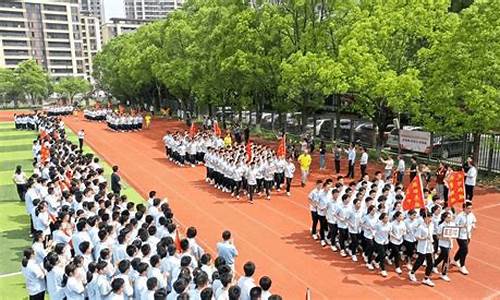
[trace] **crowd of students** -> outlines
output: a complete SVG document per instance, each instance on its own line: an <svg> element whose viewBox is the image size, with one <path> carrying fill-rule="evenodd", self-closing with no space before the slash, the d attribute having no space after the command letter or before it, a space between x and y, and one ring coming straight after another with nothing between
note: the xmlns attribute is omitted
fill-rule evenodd
<svg viewBox="0 0 500 300"><path fill-rule="evenodd" d="M91 121L105 121L108 115L112 114L113 112L111 108L101 108L97 109L97 108L92 109L90 108L86 108L88 109L84 109L83 114L85 119Z"/></svg>
<svg viewBox="0 0 500 300"><path fill-rule="evenodd" d="M128 114L121 114L111 113L106 116L106 121L109 128L114 131L119 132L138 131L143 129L144 120L146 120L146 127L148 129L151 118L148 114L145 118L140 114L134 114L136 115Z"/></svg>
<svg viewBox="0 0 500 300"><path fill-rule="evenodd" d="M159 198L154 191L149 192L147 202L135 204L129 201L126 195L121 194L122 185L118 167L114 165L110 185L98 158L89 153L84 153L68 140L60 119L39 114L37 124L40 132L33 144L33 175L27 176L18 165L13 178L18 188L20 200L25 202L31 225L32 246L23 251L22 270L30 299L43 299L46 292L51 299L77 300L82 299L168 299L205 299L209 300L264 299L278 300L282 297L269 293L273 281L267 276L260 278L257 284L254 279L255 265L251 262L244 263L242 276L236 281L235 262L238 252L229 231L223 231L221 242L217 243L217 257L212 256L198 244L196 227L189 227L185 232L185 237L181 238L180 229L174 221L174 215L167 200Z"/></svg>
<svg viewBox="0 0 500 300"><path fill-rule="evenodd" d="M38 130L38 117L39 119L38 113L24 113L22 114L14 114L14 120L15 128L18 130Z"/></svg>
<svg viewBox="0 0 500 300"><path fill-rule="evenodd" d="M379 269L383 277L388 276L388 265L393 265L396 273L401 275L403 266L407 267L409 280L417 282L416 273L421 266L425 265L425 273L422 282L431 287L435 285L431 278L432 273L438 274L443 281L450 281L448 274L450 262L458 267L461 273L467 275L466 260L471 235L476 226L476 219L472 211L472 201L464 202L462 211L458 212L445 205L443 198L438 195L436 189L424 189L425 207L404 211L402 204L404 194L402 184L394 185L390 180L384 179L383 173L377 171L372 179L367 174L360 180L346 184L342 176L337 177L337 183L330 179L317 181L315 187L308 196L312 221L311 233L313 238L320 241L322 247L330 246L332 251L339 252L342 257L349 257L356 263L361 257L369 270ZM457 240L458 249L452 258L451 254L454 242L449 236L443 234L446 227L458 228L459 232Z"/></svg>
<svg viewBox="0 0 500 300"><path fill-rule="evenodd" d="M238 199L243 194L248 197L248 201L252 204L256 195L260 197L265 194L267 200L271 199L272 191L281 192L282 187L287 195L291 196L291 184L295 170L294 161L290 156L287 160L284 156L278 156L274 150L266 146L254 143L246 144L229 141L227 137L223 139L209 131L204 131L192 136L187 132L167 133L163 139L166 149L166 154L169 159L180 166L188 165L193 166L203 163L206 169L206 182Z"/></svg>

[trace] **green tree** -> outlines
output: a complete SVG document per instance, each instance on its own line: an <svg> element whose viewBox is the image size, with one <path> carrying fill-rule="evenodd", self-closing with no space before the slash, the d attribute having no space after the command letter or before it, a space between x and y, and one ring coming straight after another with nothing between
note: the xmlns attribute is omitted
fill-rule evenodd
<svg viewBox="0 0 500 300"><path fill-rule="evenodd" d="M67 77L61 79L56 83L54 87L54 91L64 96L65 100L69 100L71 104L74 98L77 94L83 94L87 93L92 89L91 85L88 81L83 78L77 77Z"/></svg>
<svg viewBox="0 0 500 300"><path fill-rule="evenodd" d="M456 16L448 23L449 28L435 37L436 41L430 49L422 53L423 60L426 62L423 77L425 81L425 96L421 102L422 120L428 128L437 133L461 135L467 133L474 133L474 153L476 160L479 150L480 134L500 129L500 42L498 38L500 31L500 25L498 14L500 7L500 2L493 0L478 0L473 4Z"/></svg>
<svg viewBox="0 0 500 300"><path fill-rule="evenodd" d="M18 98L20 95L19 85L17 81L17 77L15 72L11 69L5 68L0 68L0 97L7 101L12 99L16 108L18 105Z"/></svg>
<svg viewBox="0 0 500 300"><path fill-rule="evenodd" d="M21 91L25 95L31 100L33 105L36 105L38 99L41 103L43 97L47 97L50 89L50 81L48 75L41 66L37 64L35 60L26 60L18 65L15 71L17 79L17 83Z"/></svg>

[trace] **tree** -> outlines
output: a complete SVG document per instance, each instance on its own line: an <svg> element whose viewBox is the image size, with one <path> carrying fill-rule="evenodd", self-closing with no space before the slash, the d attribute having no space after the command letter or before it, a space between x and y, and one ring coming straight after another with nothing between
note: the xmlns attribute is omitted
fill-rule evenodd
<svg viewBox="0 0 500 300"><path fill-rule="evenodd" d="M448 17L448 0L427 1L423 0L402 1L398 0L376 0L364 3L361 7L361 15L341 43L339 56L344 66L350 87L350 91L355 97L352 107L362 115L370 118L378 131L377 140L377 148L381 149L384 143L384 133L395 112L410 111L414 113L419 113L413 109L420 96L423 84L419 77L419 59L418 54L420 50L429 47L429 40L443 27L443 23Z"/></svg>
<svg viewBox="0 0 500 300"><path fill-rule="evenodd" d="M422 53L425 66L423 76L425 83L425 96L422 101L420 107L422 114L421 120L428 128L437 133L461 135L468 133L474 133L474 155L477 160L479 150L480 134L500 129L500 41L497 36L500 31L498 15L500 8L500 2L493 0L477 0L471 6L452 18L448 24L448 29L435 37L436 41L430 49Z"/></svg>
<svg viewBox="0 0 500 300"><path fill-rule="evenodd" d="M20 94L19 86L16 74L12 69L4 68L0 68L0 97L4 99L13 99L15 107L19 106L18 105L18 98Z"/></svg>
<svg viewBox="0 0 500 300"><path fill-rule="evenodd" d="M17 83L23 93L31 99L33 105L37 105L36 101L39 100L41 101L43 97L47 97L49 92L50 86L50 81L48 75L41 66L37 64L35 60L26 60L19 64L15 71L17 79Z"/></svg>
<svg viewBox="0 0 500 300"><path fill-rule="evenodd" d="M79 77L67 77L61 79L56 83L54 87L54 91L62 95L72 103L74 98L78 94L83 94L87 93L91 90L91 86L89 82L83 78Z"/></svg>

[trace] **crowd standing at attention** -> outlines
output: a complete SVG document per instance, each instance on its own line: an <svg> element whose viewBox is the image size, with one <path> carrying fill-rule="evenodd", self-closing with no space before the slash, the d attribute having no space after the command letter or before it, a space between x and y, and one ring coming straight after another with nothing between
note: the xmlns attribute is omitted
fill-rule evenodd
<svg viewBox="0 0 500 300"><path fill-rule="evenodd" d="M206 171L206 182L218 189L238 199L242 194L247 196L249 203L254 203L254 197L265 195L267 201L271 199L272 191L281 192L282 187L287 196L291 195L291 183L296 169L292 157L286 159L284 155L279 155L270 147L253 143L244 144L233 141L229 134L222 139L211 131L204 131L193 135L187 132L177 132L173 133L167 132L163 139L165 145L167 157L178 165L195 167L200 164L204 164Z"/></svg>
<svg viewBox="0 0 500 300"><path fill-rule="evenodd" d="M19 165L12 178L18 189L20 200L26 203L26 211L31 221L32 246L23 251L21 264L29 299L44 299L45 293L52 299L78 300L83 299L135 299L142 300L159 299L248 300L261 299L280 300L280 296L271 294L272 279L265 275L257 281L254 277L256 265L249 261L244 264L241 277L237 278L235 263L238 253L230 231L224 231L217 246L217 253L209 254L198 242L198 233L195 227L186 228L181 239L181 230L174 220L174 215L167 200L159 198L154 190L149 193L147 202L135 204L122 194L122 185L118 167L114 166L109 186L100 160L89 153L83 153L81 149L66 139L66 133L61 119L38 113L35 128L39 129L39 135L33 143L33 174L27 176Z"/></svg>

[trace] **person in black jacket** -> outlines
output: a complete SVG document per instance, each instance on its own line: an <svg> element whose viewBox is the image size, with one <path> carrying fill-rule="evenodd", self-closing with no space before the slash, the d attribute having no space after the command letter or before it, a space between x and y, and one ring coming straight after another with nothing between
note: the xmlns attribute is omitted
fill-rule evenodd
<svg viewBox="0 0 500 300"><path fill-rule="evenodd" d="M121 188L121 178L117 173L119 169L119 167L115 165L115 166L112 167L113 172L111 175L111 188L114 193L119 194L120 194Z"/></svg>

